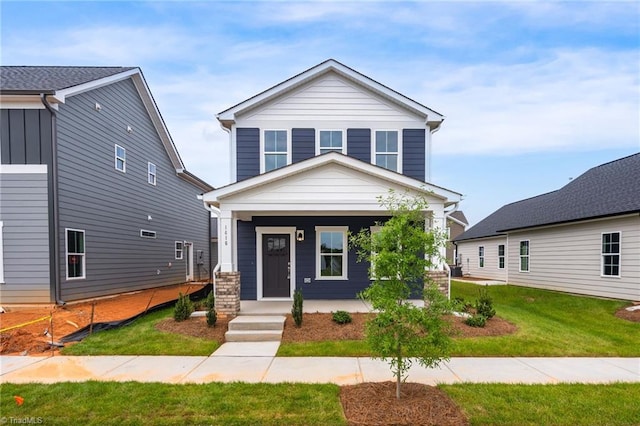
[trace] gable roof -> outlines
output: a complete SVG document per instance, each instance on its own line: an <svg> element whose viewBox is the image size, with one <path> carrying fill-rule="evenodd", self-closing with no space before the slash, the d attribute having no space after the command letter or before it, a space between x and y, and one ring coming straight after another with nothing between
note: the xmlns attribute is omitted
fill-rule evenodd
<svg viewBox="0 0 640 426"><path fill-rule="evenodd" d="M639 153L592 168L560 189L552 192L505 205L487 217L455 239L457 241L498 236L514 230L634 213L640 213L640 153Z"/></svg>
<svg viewBox="0 0 640 426"><path fill-rule="evenodd" d="M176 171L179 176L205 191L210 191L213 187L187 171L170 135L140 68L136 67L100 67L78 66L0 66L0 94L5 99L30 98L45 95L50 103L65 103L65 98L130 78L133 82L168 155Z"/></svg>
<svg viewBox="0 0 640 426"><path fill-rule="evenodd" d="M329 59L264 91L219 113L216 117L224 127L230 128L238 115L264 104L313 80L329 72L334 72L368 90L423 117L426 123L430 125L432 129L438 128L444 119L443 115L421 104L335 60Z"/></svg>
<svg viewBox="0 0 640 426"><path fill-rule="evenodd" d="M454 221L463 226L468 226L468 221L463 211L459 210L455 211L449 215L449 219L453 220Z"/></svg>

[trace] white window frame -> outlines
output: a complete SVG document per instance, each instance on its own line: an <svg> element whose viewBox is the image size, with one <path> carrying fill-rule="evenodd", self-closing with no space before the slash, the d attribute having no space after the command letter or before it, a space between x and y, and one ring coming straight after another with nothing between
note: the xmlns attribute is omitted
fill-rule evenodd
<svg viewBox="0 0 640 426"><path fill-rule="evenodd" d="M402 132L400 129L372 129L371 148L371 163L377 166L376 158L377 154L397 154L397 166L398 170L386 169L399 173L403 173L402 154L402 149L403 145ZM398 137L398 152L386 151L382 151L378 152L376 149L376 142L377 132L396 132Z"/></svg>
<svg viewBox="0 0 640 426"><path fill-rule="evenodd" d="M3 246L3 221L0 221L0 284L4 284L5 283L4 272L4 267Z"/></svg>
<svg viewBox="0 0 640 426"><path fill-rule="evenodd" d="M183 260L184 258L184 242L182 241L175 241L174 247L175 249L175 259L178 260Z"/></svg>
<svg viewBox="0 0 640 426"><path fill-rule="evenodd" d="M504 244L499 244L498 247L498 269L505 269L506 262L505 261L505 255L506 245ZM500 254L500 249L502 246L502 254Z"/></svg>
<svg viewBox="0 0 640 426"><path fill-rule="evenodd" d="M157 235L156 231L141 229L140 232L140 237L143 238L152 239L156 239L157 237ZM148 235L144 235L145 233L150 234Z"/></svg>
<svg viewBox="0 0 640 426"><path fill-rule="evenodd" d="M622 235L621 231L612 231L610 232L602 232L600 241L601 261L601 268L600 266L601 277L606 278L621 278L622 256ZM618 253L603 253L603 247L604 242L603 240L605 235L611 235L614 234L618 234ZM609 275L604 273L605 261L605 256L615 256L618 255L618 260L617 264L618 270L618 275Z"/></svg>
<svg viewBox="0 0 640 426"><path fill-rule="evenodd" d="M86 241L86 234L85 230L70 228L65 228L65 262L66 280L75 280L86 279L86 254L87 250ZM82 233L83 239L84 252L80 253L70 253L68 250L68 239L70 231ZM82 264L82 276L76 277L69 277L69 266L68 261L70 255L79 256Z"/></svg>
<svg viewBox="0 0 640 426"><path fill-rule="evenodd" d="M123 173L126 173L126 148L120 145L116 144L115 143L114 152L114 165L115 169ZM122 149L125 156L121 157L118 154L118 148ZM123 169L119 168L119 164L118 161L121 160L122 162L122 168Z"/></svg>
<svg viewBox="0 0 640 426"><path fill-rule="evenodd" d="M266 132L285 132L286 136L287 149L286 156L287 160L285 166L291 164L292 153L291 142L291 133L289 129L261 129L260 136L260 169L261 173L267 172L266 167L266 162L265 157L269 154L283 154L282 152L270 151L265 151Z"/></svg>
<svg viewBox="0 0 640 426"><path fill-rule="evenodd" d="M485 247L483 246L479 246L478 249L478 267L480 268L484 268L485 260Z"/></svg>
<svg viewBox="0 0 640 426"><path fill-rule="evenodd" d="M148 176L147 174L148 179L148 183L154 186L156 186L157 180L157 167L154 163L148 162Z"/></svg>
<svg viewBox="0 0 640 426"><path fill-rule="evenodd" d="M316 252L315 256L316 260L316 280L322 280L326 281L333 280L348 280L348 244L347 237L349 229L348 226L315 226L316 236ZM342 233L343 244L342 263L342 274L339 276L321 276L321 239L320 237L322 232L338 232Z"/></svg>
<svg viewBox="0 0 640 426"><path fill-rule="evenodd" d="M519 247L519 272L527 273L530 272L531 267L530 262L530 249L531 247L530 240L521 240L520 239L518 249ZM522 244L526 242L527 244L527 254L522 255ZM527 269L525 270L522 269L522 261L525 257L527 260Z"/></svg>
<svg viewBox="0 0 640 426"><path fill-rule="evenodd" d="M321 155L323 149L320 145L321 137L322 132L341 132L341 146L340 150L336 149L327 149L326 153L332 151L340 152L346 155L346 139L345 137L346 131L342 129L318 129L316 132L316 155Z"/></svg>

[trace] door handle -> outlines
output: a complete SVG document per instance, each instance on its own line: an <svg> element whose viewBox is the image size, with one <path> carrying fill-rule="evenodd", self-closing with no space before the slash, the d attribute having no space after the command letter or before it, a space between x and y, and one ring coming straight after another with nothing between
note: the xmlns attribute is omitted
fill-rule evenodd
<svg viewBox="0 0 640 426"><path fill-rule="evenodd" d="M287 268L287 279L290 279L291 267L291 263L289 260Z"/></svg>

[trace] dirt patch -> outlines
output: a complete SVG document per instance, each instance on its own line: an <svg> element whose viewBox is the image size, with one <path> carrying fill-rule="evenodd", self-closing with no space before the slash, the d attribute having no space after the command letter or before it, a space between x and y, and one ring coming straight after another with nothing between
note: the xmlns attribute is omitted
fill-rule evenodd
<svg viewBox="0 0 640 426"><path fill-rule="evenodd" d="M108 322L126 319L143 312L147 309L178 298L179 293L189 294L201 289L207 283L186 283L179 285L169 286L123 294L112 297L67 304L63 306L48 305L25 308L5 308L7 312L0 314L0 330L32 322L33 323L5 331L0 334L0 354L24 354L35 355L51 352L50 341L57 342L63 337L76 331L90 324L93 306L93 322Z"/></svg>
<svg viewBox="0 0 640 426"><path fill-rule="evenodd" d="M640 309L637 309L633 311L630 311L626 309L627 307L619 309L616 313L615 312L616 317L626 320L634 322L640 322Z"/></svg>
<svg viewBox="0 0 640 426"><path fill-rule="evenodd" d="M400 401L395 396L396 384L392 382L384 382L380 383L366 383L341 387L340 397L344 412L349 425L381 425L434 425L449 426L469 425L468 420L462 411L445 392L435 387L414 383L403 383L401 390L401 397Z"/></svg>
<svg viewBox="0 0 640 426"><path fill-rule="evenodd" d="M180 334L218 341L220 344L225 342L224 336L228 328L228 318L218 318L214 327L208 327L205 317L199 317L197 318L190 318L184 321L177 322L172 318L168 318L161 321L156 324L156 329L166 332Z"/></svg>

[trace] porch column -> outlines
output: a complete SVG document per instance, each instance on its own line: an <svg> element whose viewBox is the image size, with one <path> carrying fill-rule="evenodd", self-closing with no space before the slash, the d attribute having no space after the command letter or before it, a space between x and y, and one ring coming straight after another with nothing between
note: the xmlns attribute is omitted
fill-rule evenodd
<svg viewBox="0 0 640 426"><path fill-rule="evenodd" d="M220 270L222 272L234 272L235 270L233 262L233 223L232 212L227 210L221 210L221 214L219 226L220 226L220 238L218 244L219 248Z"/></svg>
<svg viewBox="0 0 640 426"><path fill-rule="evenodd" d="M216 275L216 284L215 307L217 312L223 315L234 317L240 312L240 272L218 272Z"/></svg>
<svg viewBox="0 0 640 426"><path fill-rule="evenodd" d="M429 228L445 233L447 232L446 222L443 205L431 205L432 212L431 220L426 220L425 223L426 230L429 231ZM446 262L446 243L439 248L439 258L433 259L434 263L435 269L442 270Z"/></svg>

